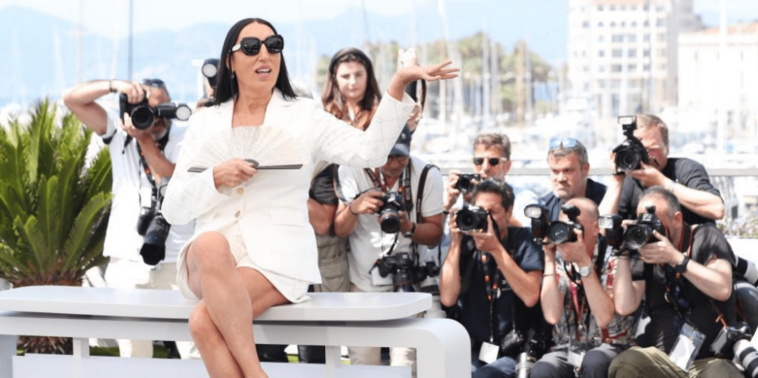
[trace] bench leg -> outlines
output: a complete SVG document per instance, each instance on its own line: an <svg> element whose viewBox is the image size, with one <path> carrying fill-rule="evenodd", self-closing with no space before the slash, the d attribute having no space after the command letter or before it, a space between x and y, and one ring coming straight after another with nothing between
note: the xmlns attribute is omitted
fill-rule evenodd
<svg viewBox="0 0 758 378"><path fill-rule="evenodd" d="M12 364L12 359L16 354L17 336L0 335L0 378L12 378L13 373Z"/></svg>
<svg viewBox="0 0 758 378"><path fill-rule="evenodd" d="M336 377L337 370L341 365L341 361L340 346L326 346L325 349L326 378L331 378Z"/></svg>

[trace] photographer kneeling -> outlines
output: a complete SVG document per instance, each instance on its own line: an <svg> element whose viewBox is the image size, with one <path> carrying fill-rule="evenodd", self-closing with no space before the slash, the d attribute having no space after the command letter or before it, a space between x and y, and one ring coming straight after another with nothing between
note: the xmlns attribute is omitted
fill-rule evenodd
<svg viewBox="0 0 758 378"><path fill-rule="evenodd" d="M146 79L142 83L117 80L91 81L66 90L63 95L64 104L89 128L101 137L109 147L112 167L113 197L103 254L110 259L105 275L107 287L123 289L153 289L176 290L176 261L179 251L194 231L194 222L181 226L170 226L163 218L160 208L165 188L173 174L187 125L173 119L187 120L190 112L188 106L169 103L170 97L164 82L158 79ZM117 340L121 357L153 357L152 340ZM96 100L110 93L119 94L119 112L107 112ZM193 343L178 342L179 352L183 357L200 358Z"/></svg>
<svg viewBox="0 0 758 378"><path fill-rule="evenodd" d="M451 234L451 245L440 275L440 300L445 307L460 307L460 320L470 335L472 342L472 367L473 377L514 377L519 369L519 377L527 375L532 363L544 353L550 336L543 328L544 321L539 305L540 281L544 264L543 255L528 228L507 226L513 210L514 194L509 185L491 179L483 181L476 186L472 196L475 207L467 207L462 210L453 209L449 225Z"/></svg>
<svg viewBox="0 0 758 378"><path fill-rule="evenodd" d="M431 259L424 246L434 246L440 242L442 235L442 202L443 188L441 175L438 169L415 157L410 156L411 131L406 125L392 149L386 163L377 169L363 169L344 166L339 166L337 188L340 201L334 223L335 235L349 239L350 250L348 254L350 291L357 292L415 291L425 277L438 275L437 263ZM381 363L380 348L348 347L351 364L362 364L377 365ZM406 348L391 348L391 366L411 366L415 376L415 350Z"/></svg>
<svg viewBox="0 0 758 378"><path fill-rule="evenodd" d="M612 286L616 258L613 254L613 247L599 234L597 205L588 198L573 198L562 206L559 221L551 224L543 247L545 255L545 268L542 281L541 298L542 310L547 321L555 326L554 338L557 347L535 364L531 378L552 377L607 377L610 364L615 357L629 347L632 335L633 316L624 316L616 314L613 301Z"/></svg>
<svg viewBox="0 0 758 378"><path fill-rule="evenodd" d="M619 257L617 271L613 285L614 303L619 314L629 315L636 311L644 294L646 310L652 319L644 331L654 347L644 348L634 347L619 355L611 364L609 376L617 378L649 376L654 377L688 377L738 378L744 376L729 359L715 357L714 342L727 325L733 325L735 317L735 301L732 289L732 269L733 253L723 234L717 228L707 225L691 226L684 222L681 207L675 195L661 187L653 187L646 190L640 198L637 212L639 217L634 231L630 232L630 225L624 235L626 249L639 247L633 255L644 262L644 279L632 278L630 252L625 252Z"/></svg>

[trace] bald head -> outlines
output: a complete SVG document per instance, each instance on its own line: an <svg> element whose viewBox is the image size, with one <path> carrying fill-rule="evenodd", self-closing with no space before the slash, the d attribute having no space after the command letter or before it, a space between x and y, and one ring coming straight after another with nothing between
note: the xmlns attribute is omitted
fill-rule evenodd
<svg viewBox="0 0 758 378"><path fill-rule="evenodd" d="M597 237L599 233L598 220L599 214L597 205L591 200L584 197L577 197L566 202L566 205L574 205L580 210L580 214L577 218L577 223L581 224L583 230L584 242L588 249L588 253L592 254ZM558 219L564 221L568 221L568 217L562 211Z"/></svg>

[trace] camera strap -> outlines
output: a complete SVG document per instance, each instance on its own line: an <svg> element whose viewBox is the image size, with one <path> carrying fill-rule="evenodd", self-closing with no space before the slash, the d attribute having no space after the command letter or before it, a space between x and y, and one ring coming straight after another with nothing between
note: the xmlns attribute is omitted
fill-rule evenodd
<svg viewBox="0 0 758 378"><path fill-rule="evenodd" d="M575 321L576 333L574 339L580 342L581 334L581 318L586 309L587 312L584 324L585 336L589 337L591 313L591 309L588 304L583 284L577 273L573 264L570 264L570 270L567 262L563 259L564 270L570 280L569 285L571 292L574 314L575 312ZM607 245L603 239L599 238L596 246L598 252L594 259L593 268L596 274L598 281L601 281L601 276L605 259Z"/></svg>
<svg viewBox="0 0 758 378"><path fill-rule="evenodd" d="M687 317L683 312L683 308L687 307L687 315L691 312L691 308L689 308L685 284L681 280L681 274L676 272L674 268L667 264L660 263L660 265L665 274L667 283L664 299L672 305L679 316L686 322ZM697 225L690 227L685 227L680 239L679 248L684 247L683 243L688 240L686 251L683 251L685 257L689 257L691 254L694 231ZM687 306L680 305L680 299L681 299L687 302ZM689 237L684 236L689 232Z"/></svg>
<svg viewBox="0 0 758 378"><path fill-rule="evenodd" d="M401 185L398 185L398 191L403 196L405 211L410 212L413 208L413 203L411 187L411 162L409 161L402 174L400 180ZM378 168L374 170L367 168L364 170L371 180L373 185L378 189L386 193L388 193L392 188L387 187L386 180L382 180L383 176Z"/></svg>
<svg viewBox="0 0 758 378"><path fill-rule="evenodd" d="M152 194L154 198L158 199L159 203L163 200L160 197L160 192L157 187L156 180L144 156L139 143L136 143L136 145L140 159L139 163L141 171L143 171L148 181L152 187ZM158 141L157 145L161 154L165 155L165 147L168 143L169 139L169 132L166 132L165 136ZM138 177L139 182L141 187L141 172ZM141 197L139 202L141 203Z"/></svg>
<svg viewBox="0 0 758 378"><path fill-rule="evenodd" d="M483 284L486 298L489 303L490 311L490 343L493 343L495 338L495 330L497 322L495 315L495 302L500 298L502 291L507 289L507 282L500 288L499 283L504 277L501 271L495 267L495 273L490 277L490 262L493 258L490 253L477 249L474 255L483 275ZM509 240L510 250L506 251L513 256L514 244L514 239L509 236ZM512 314L512 320L513 328L516 328L515 306L511 306Z"/></svg>

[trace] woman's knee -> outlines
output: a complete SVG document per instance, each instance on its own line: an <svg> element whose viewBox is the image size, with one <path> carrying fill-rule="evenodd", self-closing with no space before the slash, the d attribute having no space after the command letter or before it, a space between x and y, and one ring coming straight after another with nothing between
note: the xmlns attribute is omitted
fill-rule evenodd
<svg viewBox="0 0 758 378"><path fill-rule="evenodd" d="M188 252L188 264L195 265L200 269L211 269L229 266L234 267L233 262L233 256L231 255L228 241L223 234L216 232L205 232L197 237L192 243Z"/></svg>
<svg viewBox="0 0 758 378"><path fill-rule="evenodd" d="M192 311L189 318L189 327L193 340L197 343L202 343L218 332L216 325L214 324L206 307L204 302L200 302Z"/></svg>

